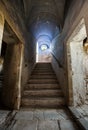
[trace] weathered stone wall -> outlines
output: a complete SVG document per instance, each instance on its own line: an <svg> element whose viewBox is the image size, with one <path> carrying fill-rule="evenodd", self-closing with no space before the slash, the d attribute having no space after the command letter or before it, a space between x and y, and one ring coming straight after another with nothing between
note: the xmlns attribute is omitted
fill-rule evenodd
<svg viewBox="0 0 88 130"><path fill-rule="evenodd" d="M20 86L21 82L20 84L21 80L21 73L22 61L22 57L23 51L22 44L11 44L7 46L6 57L5 55L4 64L4 78L2 92L2 100L4 105L11 109L19 109L20 105L21 91L21 84Z"/></svg>
<svg viewBox="0 0 88 130"><path fill-rule="evenodd" d="M66 50L67 46L66 45L72 33L76 27L80 22L82 18L84 18L87 32L88 35L88 13L87 15L88 9L88 2L87 0L83 1L85 0L73 0L73 2L72 2L70 7L68 11L67 18L66 16L64 27L60 36L57 37L53 40L52 45L53 50L52 52L54 56L55 56L57 60L56 61L54 57L52 60L52 64L58 78L60 85L61 86L66 98L67 102L67 104L72 105L73 103L73 101L71 101L72 95L73 94L71 94L73 90L69 90L68 86L68 82L67 78L68 74L67 69L67 58L66 60L67 55ZM60 62L58 63L57 62L58 60ZM60 64L60 66L58 65L59 64Z"/></svg>
<svg viewBox="0 0 88 130"><path fill-rule="evenodd" d="M56 74L58 80L60 84L60 85L62 88L64 95L67 96L66 93L67 93L66 90L66 85L67 87L66 80L67 80L66 75L64 68L64 60L63 62L64 58L63 60L64 56L63 43L61 36L62 35L58 36L52 41L52 56L53 54L52 59L52 65Z"/></svg>
<svg viewBox="0 0 88 130"><path fill-rule="evenodd" d="M30 75L35 65L36 59L36 44L34 39L33 41L33 37L30 37L30 45L29 43L28 48L25 48L24 51L24 57L23 61L22 74L22 91L24 89L25 85L30 77Z"/></svg>
<svg viewBox="0 0 88 130"><path fill-rule="evenodd" d="M27 28L26 21L26 16L24 14L23 5L21 6L22 3L20 4L21 1L13 1L13 2L10 0L11 1L5 0L7 1L2 0L1 2L0 0L0 10L4 15L5 19L15 34L18 38L20 42L18 42L24 44L24 56L22 70L22 83L20 84L22 87L23 90L23 87L28 78L35 63L35 59L36 55L35 47L36 47L33 40L32 39L29 32L29 28ZM19 94L17 95L19 87L18 88L19 82L17 85L16 79L17 81L18 77L14 77L14 81L9 78L13 75L15 75L12 73L17 73L18 69L17 67L16 69L14 58L12 60L11 57L13 56L12 51L13 49L14 55L15 55L17 56L20 51L19 49L16 55L15 52L16 53L13 48L13 42L12 45L9 45L10 47L9 51L11 51L12 56L9 56L9 52L8 54L6 53L5 65L7 69L6 71L6 68L4 73L8 76L4 76L8 78L5 79L5 84L3 90L3 97L5 96L7 99L8 100L4 100L4 97L3 99L3 103L10 108L15 108L14 104L16 96L19 96ZM15 67L13 67L10 65L11 61L11 59L14 64ZM14 86L16 86L13 90L9 90ZM14 92L17 91L16 95L12 92ZM12 100L11 97L14 96L14 97ZM18 87L16 91L15 88L17 87ZM11 48L12 46L12 50L10 50ZM20 56L19 54L18 58L19 60L19 56ZM11 80L11 84L10 82ZM17 72L14 72L15 71Z"/></svg>
<svg viewBox="0 0 88 130"><path fill-rule="evenodd" d="M68 91L72 91L70 88L71 85L73 90L73 104L76 105L80 105L85 103L86 101L86 85L84 84L85 80L86 74L84 70L85 70L85 63L84 65L85 57L85 53L83 47L83 40L87 37L85 25L84 19L83 18L77 27L76 27L71 36L67 44L67 55L69 56L68 59L68 75L70 79L68 80L71 82L68 82L69 89L71 90Z"/></svg>

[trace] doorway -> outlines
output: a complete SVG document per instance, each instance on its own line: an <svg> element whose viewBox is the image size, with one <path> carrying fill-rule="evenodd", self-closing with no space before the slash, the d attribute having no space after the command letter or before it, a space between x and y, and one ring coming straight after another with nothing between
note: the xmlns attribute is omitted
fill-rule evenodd
<svg viewBox="0 0 88 130"><path fill-rule="evenodd" d="M83 41L87 36L85 23L84 19L82 19L78 26L76 28L73 33L69 39L67 43L67 62L68 78L68 87L69 93L68 91L69 98L68 96L69 100L69 105L73 105L76 106L80 105L85 104L86 98L86 87L84 83L84 79L85 75L84 71L83 60L85 56L84 54L83 45Z"/></svg>
<svg viewBox="0 0 88 130"><path fill-rule="evenodd" d="M40 62L45 63L51 63L52 56L51 54L51 50L50 47L51 49L50 45L44 44L39 45L37 41L36 50L36 63L42 63Z"/></svg>
<svg viewBox="0 0 88 130"><path fill-rule="evenodd" d="M21 78L22 66L23 52L24 48L22 43L21 43L16 35L10 26L4 18L0 16L0 60L4 62L2 63L1 64L3 69L2 73L3 71L3 77L1 77L3 81L1 86L0 87L1 87L0 96L0 101L1 107L0 105L1 109L4 105L4 108L13 109L18 109L20 108L21 96Z"/></svg>

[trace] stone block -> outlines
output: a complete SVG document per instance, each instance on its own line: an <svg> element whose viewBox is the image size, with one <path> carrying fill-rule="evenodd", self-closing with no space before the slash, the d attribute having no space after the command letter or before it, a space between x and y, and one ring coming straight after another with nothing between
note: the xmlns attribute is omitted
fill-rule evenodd
<svg viewBox="0 0 88 130"><path fill-rule="evenodd" d="M33 114L33 119L42 120L44 120L44 115L43 110L35 110Z"/></svg>
<svg viewBox="0 0 88 130"><path fill-rule="evenodd" d="M60 126L61 130L78 130L75 125L74 122L69 121L71 120L63 120L61 121L60 122Z"/></svg>
<svg viewBox="0 0 88 130"><path fill-rule="evenodd" d="M49 121L39 121L38 128L38 130L59 130L58 122L56 121L51 121L47 120Z"/></svg>
<svg viewBox="0 0 88 130"><path fill-rule="evenodd" d="M13 127L12 130L37 130L37 121L32 120L34 121L21 120L18 120Z"/></svg>
<svg viewBox="0 0 88 130"><path fill-rule="evenodd" d="M33 112L31 111L20 111L16 114L15 119L18 120L33 120Z"/></svg>

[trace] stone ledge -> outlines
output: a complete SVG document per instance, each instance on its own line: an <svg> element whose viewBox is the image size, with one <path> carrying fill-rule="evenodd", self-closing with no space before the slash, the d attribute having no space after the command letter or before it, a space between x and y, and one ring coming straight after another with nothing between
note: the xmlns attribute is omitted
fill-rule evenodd
<svg viewBox="0 0 88 130"><path fill-rule="evenodd" d="M76 123L77 121L78 126L79 124L80 130L88 130L88 121L86 121L82 115L80 115L82 114L78 112L75 107L68 107L69 110L73 117L75 121Z"/></svg>

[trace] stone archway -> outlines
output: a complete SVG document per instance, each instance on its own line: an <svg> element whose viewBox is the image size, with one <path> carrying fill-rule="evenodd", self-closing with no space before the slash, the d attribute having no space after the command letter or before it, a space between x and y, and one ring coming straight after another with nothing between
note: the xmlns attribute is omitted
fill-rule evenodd
<svg viewBox="0 0 88 130"><path fill-rule="evenodd" d="M67 62L68 78L68 95L69 105L73 105L75 106L80 105L85 103L86 95L86 89L84 85L84 78L83 65L84 54L83 49L83 41L87 36L85 23L84 19L82 19L78 26L76 28L73 33L69 39L67 43Z"/></svg>

